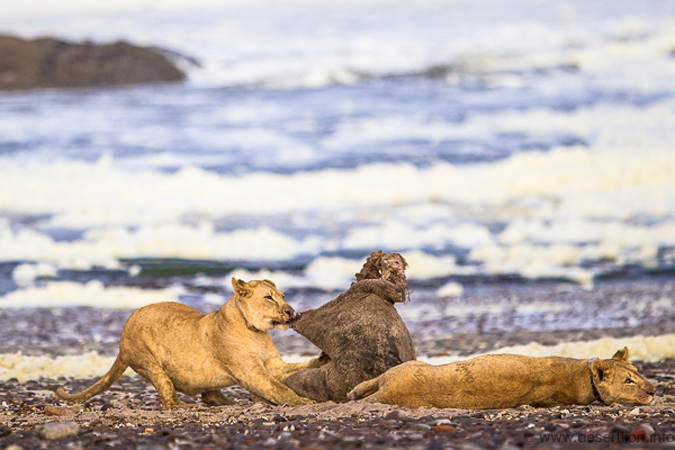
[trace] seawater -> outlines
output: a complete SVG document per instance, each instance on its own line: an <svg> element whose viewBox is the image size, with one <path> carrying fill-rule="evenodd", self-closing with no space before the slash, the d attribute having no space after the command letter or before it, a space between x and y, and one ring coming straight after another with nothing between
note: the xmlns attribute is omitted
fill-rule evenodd
<svg viewBox="0 0 675 450"><path fill-rule="evenodd" d="M0 307L98 304L132 309L149 301L131 293L117 304L114 284L139 284L138 280L156 277L172 280L185 292L158 293L171 299L202 295L205 290L228 293L230 276L274 279L282 289L334 292L347 287L371 250L399 251L408 259L410 284L428 297L459 295L466 280L565 280L589 289L601 278L626 272L670 274L675 266L675 9L668 2L540 2L368 1L177 2L173 1L109 2L33 0L0 5L0 31L29 38L50 35L66 39L104 41L121 39L166 50L187 73L188 81L180 85L1 93L0 101ZM92 300L78 300L81 291L88 292Z"/></svg>

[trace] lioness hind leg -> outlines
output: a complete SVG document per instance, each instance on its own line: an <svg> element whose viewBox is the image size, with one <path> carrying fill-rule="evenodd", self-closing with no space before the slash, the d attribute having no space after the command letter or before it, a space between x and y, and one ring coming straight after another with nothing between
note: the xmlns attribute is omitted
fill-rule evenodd
<svg viewBox="0 0 675 450"><path fill-rule="evenodd" d="M361 399L370 395L378 391L379 389L379 382L381 377L377 377L370 380L365 381L361 383L351 390L346 396L351 400L356 400Z"/></svg>
<svg viewBox="0 0 675 450"><path fill-rule="evenodd" d="M238 404L234 400L225 395L219 390L205 392L201 395L202 399L207 405L212 406L218 406L233 405Z"/></svg>
<svg viewBox="0 0 675 450"><path fill-rule="evenodd" d="M163 410L170 410L173 408L179 408L185 406L179 399L176 394L176 391L173 383L160 366L156 365L151 368L134 368L135 371L144 378L148 380L155 388L159 395Z"/></svg>
<svg viewBox="0 0 675 450"><path fill-rule="evenodd" d="M379 390L371 395L368 396L364 398L365 401L371 403L392 403L390 402L385 400L382 396Z"/></svg>

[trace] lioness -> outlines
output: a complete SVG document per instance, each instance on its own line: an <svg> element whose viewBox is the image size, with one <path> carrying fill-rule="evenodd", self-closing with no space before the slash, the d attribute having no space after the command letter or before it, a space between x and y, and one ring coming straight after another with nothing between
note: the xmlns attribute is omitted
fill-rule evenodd
<svg viewBox="0 0 675 450"><path fill-rule="evenodd" d="M82 402L107 389L130 367L140 375L152 383L159 394L164 410L185 406L177 397L176 391L191 395L200 394L204 402L211 406L233 404L219 389L237 384L272 403L295 405L313 403L310 399L299 396L279 381L302 369L319 367L325 362L315 359L301 363L290 364L282 361L268 332L273 328L286 329L295 311L284 301L284 294L269 280L246 282L232 278L234 294L219 310L206 315L183 304L168 302L153 304L136 310L125 324L120 339L120 350L114 365L104 377L81 393L68 394L61 388L56 389L56 395L63 400Z"/></svg>
<svg viewBox="0 0 675 450"><path fill-rule="evenodd" d="M386 403L415 408L424 406L442 408L481 409L509 408L524 405L543 407L567 405L587 405L597 400L605 404L619 403L645 405L653 402L655 390L653 385L639 375L637 369L628 361L629 351L625 347L608 360L585 360L557 357L533 357L507 354L487 355L464 361L438 366L434 366L418 361L410 361L390 369L379 377L359 384L348 395L352 401L363 397L370 402Z"/></svg>

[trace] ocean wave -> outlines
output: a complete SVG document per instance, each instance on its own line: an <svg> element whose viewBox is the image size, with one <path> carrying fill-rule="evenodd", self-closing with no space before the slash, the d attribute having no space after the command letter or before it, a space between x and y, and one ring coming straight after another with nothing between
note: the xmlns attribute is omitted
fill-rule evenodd
<svg viewBox="0 0 675 450"><path fill-rule="evenodd" d="M51 263L63 268L120 267L119 259L148 258L175 258L238 261L288 261L300 258L308 260L327 254L365 254L377 248L396 251L463 255L463 262L452 267L456 272L473 271L488 274L513 274L531 278L565 278L590 286L598 270L588 263L606 261L612 268L633 264L650 267L672 264L675 242L675 152L655 146L647 157L633 148L592 151L581 147L519 153L497 162L461 166L443 163L422 169L409 164L373 164L346 170L331 169L282 175L262 172L237 176L221 175L192 166L171 174L149 170L129 171L117 168L109 155L94 163L64 160L54 164L7 162L0 165L0 224L0 260ZM58 239L55 235L62 229L82 230L80 238ZM27 226L21 217L38 217L36 224Z"/></svg>
<svg viewBox="0 0 675 450"><path fill-rule="evenodd" d="M43 308L62 307L85 306L99 308L134 309L151 304L166 301L178 302L179 297L186 292L182 287L176 286L164 289L143 289L135 287L106 287L99 281L94 280L84 284L67 281L49 282L43 286L31 286L11 292L0 297L0 308Z"/></svg>
<svg viewBox="0 0 675 450"><path fill-rule="evenodd" d="M665 334L658 336L637 336L621 338L605 338L589 341L579 341L565 342L555 345L543 345L536 343L501 348L494 351L489 354L518 354L536 357L555 356L584 359L597 357L608 360L617 351L625 347L629 347L630 359L648 362L655 362L675 357L675 334ZM435 357L429 358L421 357L420 360L437 365L469 359L483 354L465 356Z"/></svg>

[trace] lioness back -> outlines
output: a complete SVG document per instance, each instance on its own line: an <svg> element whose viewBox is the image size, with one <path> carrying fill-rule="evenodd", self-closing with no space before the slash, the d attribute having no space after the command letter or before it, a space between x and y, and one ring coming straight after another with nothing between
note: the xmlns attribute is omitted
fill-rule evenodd
<svg viewBox="0 0 675 450"><path fill-rule="evenodd" d="M121 352L130 351L139 347L138 343L142 342L165 343L175 344L179 341L190 338L190 334L171 332L180 329L188 332L198 330L199 320L206 315L184 304L173 302L162 302L146 306L134 311L123 328L120 340Z"/></svg>

